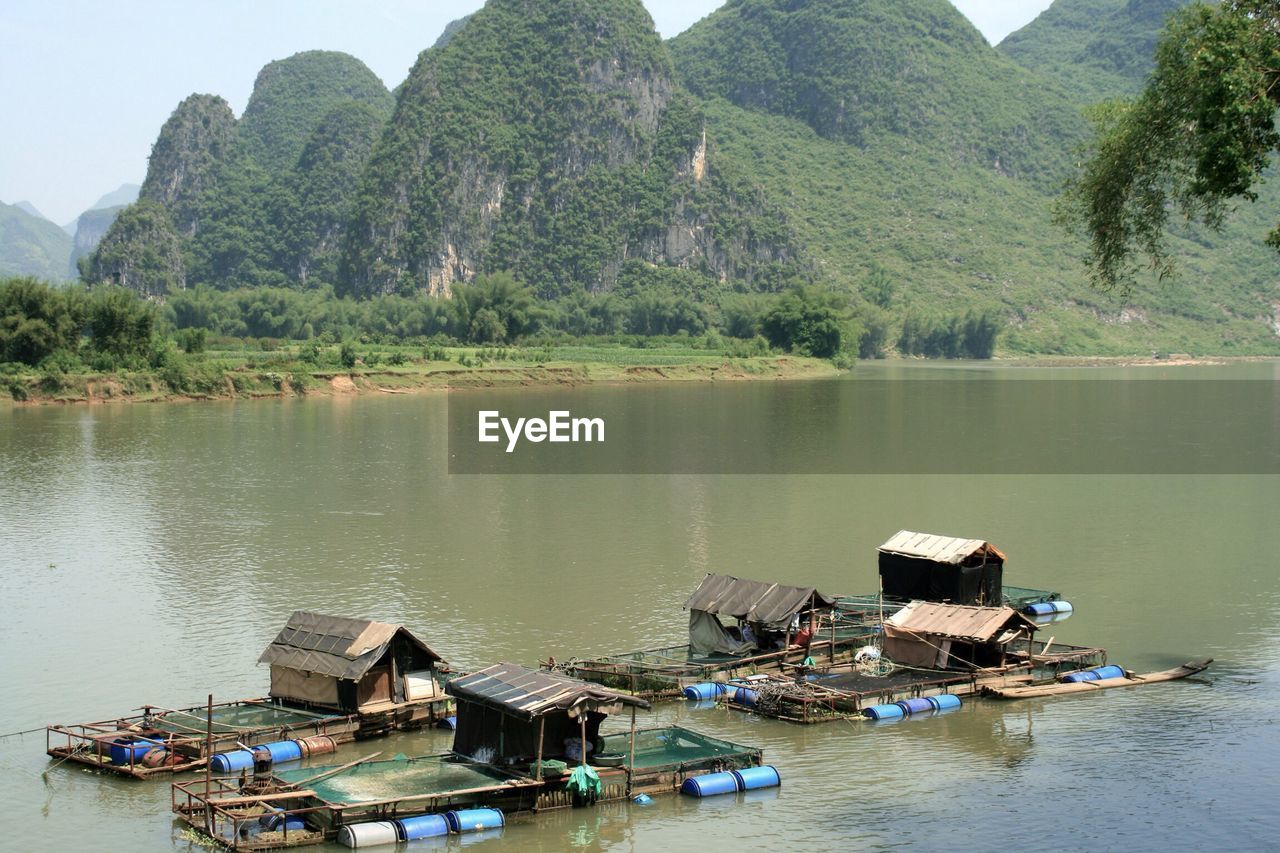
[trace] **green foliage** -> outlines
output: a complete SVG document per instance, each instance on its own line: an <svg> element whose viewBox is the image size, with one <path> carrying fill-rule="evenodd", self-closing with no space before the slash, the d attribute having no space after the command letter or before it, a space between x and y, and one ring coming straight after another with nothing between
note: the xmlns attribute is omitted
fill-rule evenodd
<svg viewBox="0 0 1280 853"><path fill-rule="evenodd" d="M393 98L382 83L360 60L344 53L329 51L307 51L267 64L259 73L239 127L240 142L247 154L271 173L283 172L296 164L316 127L317 119L344 105L354 104L363 105L383 120L390 116Z"/></svg>
<svg viewBox="0 0 1280 853"><path fill-rule="evenodd" d="M15 362L31 365L39 364L52 354L62 349L74 351L79 347L80 333L86 319L86 302L83 292L77 289L57 289L31 278L0 279L0 362Z"/></svg>
<svg viewBox="0 0 1280 853"><path fill-rule="evenodd" d="M1080 136L1083 129L1062 93L990 48L981 34L946 0L831 0L819 3L798 3L791 0L734 0L672 40L672 51L683 81L699 96L724 98L740 107L801 120L822 136L862 146L887 137L909 137L951 157L1051 187L1068 167L1062 140Z"/></svg>
<svg viewBox="0 0 1280 853"><path fill-rule="evenodd" d="M1130 293L1093 292L1073 259L1079 249L1049 220L1047 187L1069 167L1069 149L1088 129L1076 105L1096 96L1129 93L1145 68L1142 47L1174 0L1061 0L997 54L944 0L733 0L671 44L682 81L638 0L493 0L446 44L426 52L400 90L394 119L358 96L328 107L298 108L313 95L295 89L307 74L263 82L250 135L221 99L198 95L181 104L160 135L143 201L124 212L84 274L87 281L114 281L165 300L160 310L178 328L207 328L212 336L322 341L315 357L336 365L338 340L439 342L597 337L648 346L639 333L679 334L705 348L721 333L751 343L781 294L812 280L836 290L858 334L842 334L842 352L870 357L886 352L906 318L956 317L989 315L1009 324L1000 342L1005 351L1120 354L1166 349L1247 353L1280 351L1272 328L1274 261L1256 233L1280 204L1280 189L1254 186L1261 199L1210 234L1167 223L1165 248L1187 271L1182 282L1138 276ZM516 322L487 300L425 298L422 291L467 293L466 277L506 270L534 292ZM290 156L249 151L269 137L286 141Z"/></svg>
<svg viewBox="0 0 1280 853"><path fill-rule="evenodd" d="M123 366L145 366L153 356L157 345L157 316L155 308L127 289L116 287L99 287L87 293L78 288L58 289L32 279L0 280L0 362L12 362L41 367L47 376L82 371L86 360L98 369L113 370Z"/></svg>
<svg viewBox="0 0 1280 853"><path fill-rule="evenodd" d="M893 316L881 307L871 304L864 304L858 308L857 315L862 327L862 332L858 339L857 352L858 358L867 359L877 359L885 357L893 342L892 336L895 331Z"/></svg>
<svg viewBox="0 0 1280 853"><path fill-rule="evenodd" d="M999 50L1020 64L1066 84L1066 93L1086 104L1121 95L1135 95L1141 90L1151 69L1158 36L1170 13L1194 0L1057 0L1031 23L1010 35L998 45Z"/></svg>
<svg viewBox="0 0 1280 853"><path fill-rule="evenodd" d="M1087 162L1064 198L1061 214L1064 221L1082 227L1089 240L1088 266L1096 286L1129 288L1137 253L1145 254L1162 278L1174 269L1166 238L1171 208L1178 208L1184 217L1220 230L1233 199L1257 200L1255 188L1280 142L1275 120L1280 101L1280 33L1275 24L1280 5L1276 0L1241 0L1215 6L1193 5L1174 16L1158 45L1155 69L1143 94L1133 102L1111 104L1094 114L1097 130ZM1276 228L1267 241L1280 249L1280 228Z"/></svg>
<svg viewBox="0 0 1280 853"><path fill-rule="evenodd" d="M874 261L869 271L860 286L860 290L864 298L869 302L883 309L889 309L893 306L894 298L897 288L893 279L884 267Z"/></svg>
<svg viewBox="0 0 1280 853"><path fill-rule="evenodd" d="M208 332L206 328L185 328L177 331L174 337L176 343L185 353L200 353L206 349Z"/></svg>
<svg viewBox="0 0 1280 853"><path fill-rule="evenodd" d="M762 318L761 325L764 335L772 345L791 351L820 358L833 358L843 351L849 349L861 336L861 329L850 313L847 300L834 293L822 291L815 287L799 287L783 295Z"/></svg>
<svg viewBox="0 0 1280 853"><path fill-rule="evenodd" d="M1000 321L988 312L971 312L964 315L952 315L940 317L923 317L910 313L904 320L897 347L903 355L915 355L933 358L950 358L988 359L993 355L997 338L1002 328Z"/></svg>
<svg viewBox="0 0 1280 853"><path fill-rule="evenodd" d="M443 289L469 271L516 270L543 300L610 288L618 277L620 260L629 256L664 266L680 266L711 282L725 275L762 285L796 263L786 227L753 184L714 165L714 154L703 151L703 120L695 100L675 88L668 54L640 0L556 0L544 3L492 0L444 45L423 53L399 93L396 113L373 153L354 207L340 277L342 287L360 295Z"/></svg>
<svg viewBox="0 0 1280 853"><path fill-rule="evenodd" d="M534 330L539 322L532 290L518 282L510 273L501 272L486 276L479 276L472 284L456 286L451 303L454 312L451 328L456 339L477 343L498 343L515 340Z"/></svg>
<svg viewBox="0 0 1280 853"><path fill-rule="evenodd" d="M345 368L349 369L354 368L357 360L356 352L352 341L343 341L339 350L339 360L341 365Z"/></svg>
<svg viewBox="0 0 1280 853"><path fill-rule="evenodd" d="M150 201L162 206L168 213L175 231L184 236L196 233L201 225L197 207L203 195L214 190L227 162L234 157L236 126L234 114L225 100L213 95L193 94L180 103L163 126L151 152L147 175L139 193L139 201Z"/></svg>
<svg viewBox="0 0 1280 853"><path fill-rule="evenodd" d="M120 287L106 286L93 289L88 298L86 326L89 339L88 343L94 353L112 357L120 362L145 358L151 353L156 322L156 311L152 305L137 298L133 291Z"/></svg>
<svg viewBox="0 0 1280 853"><path fill-rule="evenodd" d="M724 333L734 338L745 339L753 339L761 334L764 316L772 306L776 299L760 294L728 294L720 301L721 325Z"/></svg>
<svg viewBox="0 0 1280 853"><path fill-rule="evenodd" d="M709 319L705 307L695 302L691 298L663 289L641 290L630 298L626 327L631 334L649 336L684 334L691 335L700 335L709 327Z"/></svg>
<svg viewBox="0 0 1280 853"><path fill-rule="evenodd" d="M120 212L87 262L86 280L91 283L105 282L123 286L141 294L157 296L182 290L186 284L186 270L181 242L168 211L161 203L151 200L141 200Z"/></svg>

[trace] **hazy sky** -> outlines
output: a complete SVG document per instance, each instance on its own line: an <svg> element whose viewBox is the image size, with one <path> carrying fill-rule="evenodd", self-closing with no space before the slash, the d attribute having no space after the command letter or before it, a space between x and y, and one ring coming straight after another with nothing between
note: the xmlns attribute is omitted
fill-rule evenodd
<svg viewBox="0 0 1280 853"><path fill-rule="evenodd" d="M58 224L68 222L104 194L124 183L142 183L151 146L161 125L181 99L194 92L221 94L240 115L259 69L268 62L310 49L340 50L360 58L391 88L402 80L419 52L432 44L447 23L482 6L482 0L238 0L179 2L171 0L5 0L0 16L0 114L5 118L0 136L0 201L12 204L26 199ZM993 44L1034 18L1051 0L953 0ZM718 7L723 0L644 0L662 35L674 36Z"/></svg>

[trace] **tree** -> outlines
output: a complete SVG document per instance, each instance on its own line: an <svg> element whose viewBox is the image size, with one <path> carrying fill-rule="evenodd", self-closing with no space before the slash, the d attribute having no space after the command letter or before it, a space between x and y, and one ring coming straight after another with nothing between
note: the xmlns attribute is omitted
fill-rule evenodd
<svg viewBox="0 0 1280 853"><path fill-rule="evenodd" d="M150 352L157 317L154 306L140 299L131 291L123 287L101 286L91 291L87 308L87 327L94 351L121 359L147 356Z"/></svg>
<svg viewBox="0 0 1280 853"><path fill-rule="evenodd" d="M814 286L802 286L785 293L764 316L761 323L762 332L772 345L819 358L833 358L843 350L852 349L863 334L862 326L850 315L849 306L838 295L820 290Z"/></svg>
<svg viewBox="0 0 1280 853"><path fill-rule="evenodd" d="M32 278L0 279L0 362L18 362L34 366L59 350L76 351L86 314L83 293L80 289L57 289Z"/></svg>
<svg viewBox="0 0 1280 853"><path fill-rule="evenodd" d="M1086 262L1096 287L1129 289L1136 253L1145 254L1162 279L1174 269L1164 240L1171 208L1214 229L1220 227L1233 199L1256 200L1254 189L1280 141L1275 122L1280 100L1280 0L1227 0L1218 5L1193 4L1171 17L1157 47L1156 66L1144 92L1135 101L1104 104L1095 111L1096 134L1082 170L1069 185L1058 214L1067 225L1082 227L1090 244ZM1280 251L1279 227L1267 237L1267 243Z"/></svg>
<svg viewBox="0 0 1280 853"><path fill-rule="evenodd" d="M883 309L891 309L896 290L896 284L887 271L877 263L873 262L869 271L861 286L861 293L867 301Z"/></svg>
<svg viewBox="0 0 1280 853"><path fill-rule="evenodd" d="M478 276L472 283L456 285L453 289L454 334L457 338L478 343L488 343L514 340L532 331L538 322L536 305L532 291L507 272Z"/></svg>

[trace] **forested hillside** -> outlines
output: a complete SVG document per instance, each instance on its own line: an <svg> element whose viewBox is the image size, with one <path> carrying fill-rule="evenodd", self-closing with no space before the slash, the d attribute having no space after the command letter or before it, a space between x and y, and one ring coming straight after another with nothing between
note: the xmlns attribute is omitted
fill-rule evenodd
<svg viewBox="0 0 1280 853"><path fill-rule="evenodd" d="M260 74L243 118L239 120L220 96L196 94L183 101L163 127L153 149L138 203L124 211L103 239L88 265L90 281L111 281L147 294L160 295L201 283L228 288L244 286L307 286L316 269L327 272L326 283L331 283L349 200L374 140L391 114L392 99L385 87L362 63L342 53L306 52L268 65Z"/></svg>
<svg viewBox="0 0 1280 853"><path fill-rule="evenodd" d="M769 208L751 183L720 167L709 148L699 105L676 85L667 51L639 0L562 0L552 3L492 0L441 46L424 53L399 91L396 113L375 150L357 199L338 289L360 295L421 291L440 296L475 274L511 268L543 298L613 288L628 265L647 264L683 267L694 273L693 286L731 280L748 289L775 289L795 274L796 256L779 211Z"/></svg>
<svg viewBox="0 0 1280 853"><path fill-rule="evenodd" d="M264 67L241 120L217 95L194 95L179 106L157 138L140 201L122 212L91 259L88 277L158 296L193 287L305 289L356 297L446 297L475 276L509 271L565 329L698 331L712 324L750 338L770 303L741 301L805 285L875 339L863 350L912 349L919 329L955 328L965 314L996 319L1006 351L1093 354L1179 350L1229 353L1272 352L1280 348L1280 262L1262 242L1280 198L1268 189L1217 233L1186 229L1174 238L1181 274L1169 281L1144 280L1125 297L1090 290L1078 259L1084 248L1052 221L1054 201L1090 133L1086 106L1140 89L1161 23L1184 0L1061 0L995 49L945 0L733 0L666 44L639 0L490 0L479 12L423 39L428 47L393 96L357 59L324 51L300 54Z"/></svg>
<svg viewBox="0 0 1280 853"><path fill-rule="evenodd" d="M0 203L0 277L13 276L36 276L56 282L68 279L68 260L71 249L71 238L58 226L44 218L33 215L15 205Z"/></svg>
<svg viewBox="0 0 1280 853"><path fill-rule="evenodd" d="M997 46L1000 51L1025 67L1055 78L1066 87L1068 94L1083 102L1094 102L1116 97L1134 95L1140 90L1151 67L1157 39L1170 13L1188 4L1192 0L1055 0L1051 7L1025 27L1011 34Z"/></svg>

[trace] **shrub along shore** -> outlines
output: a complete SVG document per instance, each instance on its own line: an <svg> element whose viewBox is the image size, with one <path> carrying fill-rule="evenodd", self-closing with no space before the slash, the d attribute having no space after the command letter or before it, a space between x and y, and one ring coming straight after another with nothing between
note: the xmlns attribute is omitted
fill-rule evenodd
<svg viewBox="0 0 1280 853"><path fill-rule="evenodd" d="M615 345L553 347L549 349L444 347L430 346L422 350L406 346L360 345L318 346L291 344L264 351L243 343L214 345L194 357L185 358L156 369L99 372L19 371L0 376L0 406L8 398L19 404L139 402L296 397L359 394L400 394L465 388L576 385L590 382L717 381L806 379L836 376L840 371L830 361L790 355L738 357L671 344L641 349Z"/></svg>
<svg viewBox="0 0 1280 853"><path fill-rule="evenodd" d="M224 398L374 390L395 391L476 384L813 377L837 374L860 358L880 358L897 346L904 354L944 357L990 358L1000 329L988 314L906 318L899 333L884 308L810 285L775 294L728 293L701 302L657 282L650 287L544 303L507 273L456 286L451 299L395 295L363 300L335 297L331 291L260 288L233 291L193 288L154 302L121 287L57 287L29 278L0 280L0 392L19 402L123 399Z"/></svg>

